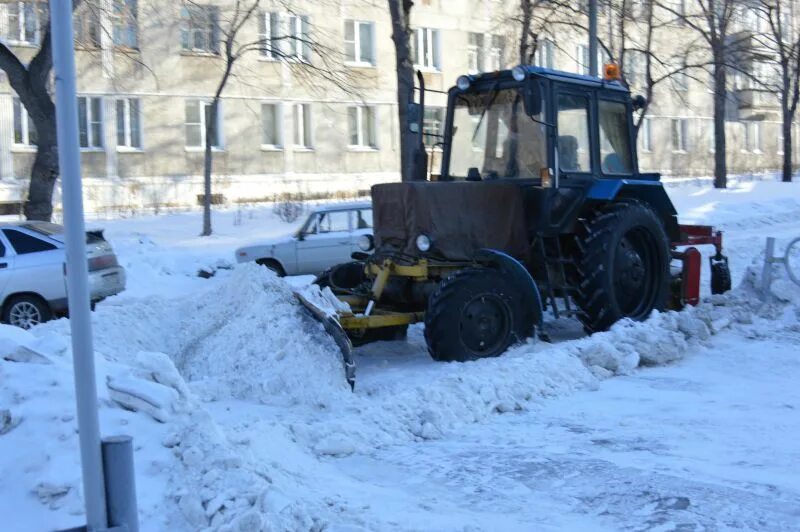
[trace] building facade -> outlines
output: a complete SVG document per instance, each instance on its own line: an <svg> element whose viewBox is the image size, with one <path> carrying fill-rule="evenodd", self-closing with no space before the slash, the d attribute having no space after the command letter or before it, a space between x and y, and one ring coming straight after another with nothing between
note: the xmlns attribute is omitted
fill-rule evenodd
<svg viewBox="0 0 800 532"><path fill-rule="evenodd" d="M372 184L399 179L399 149L394 48L386 3L372 0L266 0L242 28L236 43L251 46L239 58L223 94L214 144L214 191L229 201L268 200L281 193L302 193L309 196L366 191ZM74 16L78 75L80 136L87 205L91 210L139 208L193 204L202 192L203 150L209 105L225 66L221 45L232 15L232 0L184 3L159 0L102 0L83 3ZM516 3L493 0L420 0L413 11L415 65L424 72L428 88L445 92L462 73L494 70L519 64L516 24L510 18ZM710 175L713 169L712 94L697 72L659 85L639 136L640 167L670 175ZM742 82L732 93L728 125L729 170L733 173L779 168L781 138L777 98ZM0 201L23 200L36 147L36 134L24 108L0 73ZM25 62L38 48L47 16L45 3L27 0L0 2L0 37ZM543 31L534 60L540 65L570 71L587 71L586 34L572 27L553 25ZM425 130L438 133L444 118L445 96L434 92L428 97ZM634 66L626 67L634 91L638 89ZM688 34L689 30L676 24L673 34ZM438 148L430 143L436 165ZM668 41L658 44L666 49L675 45Z"/></svg>

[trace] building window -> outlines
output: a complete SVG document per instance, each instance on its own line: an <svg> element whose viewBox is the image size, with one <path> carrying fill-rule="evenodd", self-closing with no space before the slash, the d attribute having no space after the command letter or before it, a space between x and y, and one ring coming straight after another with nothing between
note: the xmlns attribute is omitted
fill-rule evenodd
<svg viewBox="0 0 800 532"><path fill-rule="evenodd" d="M264 12L260 18L260 35L261 45L260 50L263 57L273 60L278 60L281 56L280 52L281 50L280 41L281 37L280 30L280 17L278 13L274 12Z"/></svg>
<svg viewBox="0 0 800 532"><path fill-rule="evenodd" d="M185 104L185 118L186 146L190 148L204 148L206 143L206 127L212 117L211 112L211 102L202 100L187 100ZM218 107L215 128L210 143L213 148L219 148L221 145L220 141L222 125L221 114L221 108Z"/></svg>
<svg viewBox="0 0 800 532"><path fill-rule="evenodd" d="M501 36L493 35L491 38L491 45L488 56L489 68L490 71L498 71L502 69L504 65L504 60L505 38Z"/></svg>
<svg viewBox="0 0 800 532"><path fill-rule="evenodd" d="M14 144L20 146L37 146L37 134L33 122L19 98L15 97L13 101Z"/></svg>
<svg viewBox="0 0 800 532"><path fill-rule="evenodd" d="M684 25L686 16L686 0L673 0L672 5L672 14L675 18L675 22L679 25Z"/></svg>
<svg viewBox="0 0 800 532"><path fill-rule="evenodd" d="M84 3L77 7L73 14L74 40L78 46L86 48L99 48L101 45L101 29L98 9Z"/></svg>
<svg viewBox="0 0 800 532"><path fill-rule="evenodd" d="M643 85L644 72L643 74L644 66L641 53L636 51L629 51L624 55L623 68L623 73L628 86L634 86L639 87Z"/></svg>
<svg viewBox="0 0 800 532"><path fill-rule="evenodd" d="M576 68L578 73L585 75L590 75L590 70L589 49L587 45L581 44L576 46Z"/></svg>
<svg viewBox="0 0 800 532"><path fill-rule="evenodd" d="M112 24L112 36L114 45L120 47L134 49L138 49L138 31L137 8L137 0L114 0L111 16Z"/></svg>
<svg viewBox="0 0 800 532"><path fill-rule="evenodd" d="M443 131L444 125L445 109L440 107L431 107L425 109L425 113L423 119L423 139L424 143L427 147L432 148L443 141L441 137Z"/></svg>
<svg viewBox="0 0 800 532"><path fill-rule="evenodd" d="M374 25L370 22L347 20L345 23L345 43L346 61L351 63L375 65L374 48Z"/></svg>
<svg viewBox="0 0 800 532"><path fill-rule="evenodd" d="M263 103L261 107L262 137L262 146L272 148L280 148L282 144L281 112L279 104L267 103Z"/></svg>
<svg viewBox="0 0 800 532"><path fill-rule="evenodd" d="M440 70L441 66L440 61L440 47L439 30L430 28L419 28L415 30L412 55L414 58L416 67L431 70Z"/></svg>
<svg viewBox="0 0 800 532"><path fill-rule="evenodd" d="M688 120L683 118L671 120L671 130L672 148L673 152L684 152L688 151Z"/></svg>
<svg viewBox="0 0 800 532"><path fill-rule="evenodd" d="M79 145L83 148L103 148L103 127L102 98L98 97L78 97Z"/></svg>
<svg viewBox="0 0 800 532"><path fill-rule="evenodd" d="M354 147L371 148L376 148L377 144L375 136L375 112L373 107L363 106L353 106L348 108L348 116L350 139L350 146Z"/></svg>
<svg viewBox="0 0 800 532"><path fill-rule="evenodd" d="M743 124L745 133L745 150L752 153L762 153L762 147L761 124L757 121L751 121Z"/></svg>
<svg viewBox="0 0 800 532"><path fill-rule="evenodd" d="M0 9L5 8L5 20L0 21L6 23L1 36L10 43L17 44L37 45L41 40L43 27L48 21L46 2L24 1L13 1L0 4Z"/></svg>
<svg viewBox="0 0 800 532"><path fill-rule="evenodd" d="M312 147L311 136L311 113L310 104L294 104L293 109L294 146L298 148L304 148L309 149Z"/></svg>
<svg viewBox="0 0 800 532"><path fill-rule="evenodd" d="M188 51L206 53L219 53L219 30L218 26L219 16L218 8L213 6L187 5L181 9L181 45L183 50Z"/></svg>
<svg viewBox="0 0 800 532"><path fill-rule="evenodd" d="M639 128L639 137L640 141L641 151L646 152L651 152L653 148L652 133L652 122L650 118L643 118Z"/></svg>
<svg viewBox="0 0 800 532"><path fill-rule="evenodd" d="M141 106L139 98L124 98L116 100L117 147L137 149L142 149L141 134Z"/></svg>
<svg viewBox="0 0 800 532"><path fill-rule="evenodd" d="M555 46L553 41L549 39L544 39L539 42L536 50L534 54L534 63L538 66L550 69L554 69L554 52Z"/></svg>
<svg viewBox="0 0 800 532"><path fill-rule="evenodd" d="M777 155L784 155L784 142L785 137L783 131L783 125L779 123L778 127L777 142Z"/></svg>
<svg viewBox="0 0 800 532"><path fill-rule="evenodd" d="M289 16L289 22L290 44L291 56L294 60L307 62L310 61L311 49L310 45L309 16Z"/></svg>
<svg viewBox="0 0 800 532"><path fill-rule="evenodd" d="M468 71L470 74L474 74L484 71L483 56L483 42L484 38L483 34L471 32L468 35L467 57L468 59Z"/></svg>
<svg viewBox="0 0 800 532"><path fill-rule="evenodd" d="M683 64L672 64L672 71L673 73L671 77L673 89L682 92L688 91L689 87L689 79L686 64L682 63Z"/></svg>
<svg viewBox="0 0 800 532"><path fill-rule="evenodd" d="M716 153L715 137L714 128L714 123L713 119L707 119L703 120L708 124L707 131L708 149L709 153Z"/></svg>

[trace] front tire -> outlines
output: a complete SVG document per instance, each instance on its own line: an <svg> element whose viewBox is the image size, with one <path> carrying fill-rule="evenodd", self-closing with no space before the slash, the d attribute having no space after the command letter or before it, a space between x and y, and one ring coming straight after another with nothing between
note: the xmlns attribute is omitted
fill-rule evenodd
<svg viewBox="0 0 800 532"><path fill-rule="evenodd" d="M42 299L36 296L30 295L20 295L12 298L7 302L3 309L2 318L3 322L25 329L29 329L34 326L52 319L52 311L48 304Z"/></svg>
<svg viewBox="0 0 800 532"><path fill-rule="evenodd" d="M273 272L279 277L285 277L286 273L284 269L281 264L277 261L273 259L260 259L255 262L260 265L264 266Z"/></svg>
<svg viewBox="0 0 800 532"><path fill-rule="evenodd" d="M499 356L512 345L533 335L534 325L529 312L524 312L524 305L533 305L531 301L524 301L523 292L508 277L491 268L468 268L454 273L443 281L429 299L425 320L425 337L431 358L438 361L466 361Z"/></svg>
<svg viewBox="0 0 800 532"><path fill-rule="evenodd" d="M662 311L668 302L670 279L670 258L669 239L659 217L649 206L635 201L611 204L596 212L586 222L583 233L578 236L577 272L573 280L578 289L574 299L581 311L579 317L588 333L606 330L623 317L639 321L647 319L654 310Z"/></svg>

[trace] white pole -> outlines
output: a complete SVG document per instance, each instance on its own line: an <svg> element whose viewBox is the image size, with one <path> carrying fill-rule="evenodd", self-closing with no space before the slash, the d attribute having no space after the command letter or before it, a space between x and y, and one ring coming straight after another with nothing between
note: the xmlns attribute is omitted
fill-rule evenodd
<svg viewBox="0 0 800 532"><path fill-rule="evenodd" d="M100 438L89 296L86 239L83 211L80 156L71 0L50 0L52 51L55 76L58 154L61 180L66 246L67 288L74 367L74 374L86 518L88 530L102 530L107 528L107 522Z"/></svg>

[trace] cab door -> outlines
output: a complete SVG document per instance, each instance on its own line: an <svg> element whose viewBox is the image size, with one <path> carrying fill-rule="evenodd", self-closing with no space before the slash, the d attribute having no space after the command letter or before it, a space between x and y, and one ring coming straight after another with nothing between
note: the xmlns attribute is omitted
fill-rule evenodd
<svg viewBox="0 0 800 532"><path fill-rule="evenodd" d="M12 249L5 238L2 235L2 231L0 231L0 302L4 301L8 293L8 286L10 278L13 276L14 266L14 261L15 257Z"/></svg>
<svg viewBox="0 0 800 532"><path fill-rule="evenodd" d="M594 129L592 91L560 87L555 92L556 105L557 147L559 174L559 179L590 179L596 172L596 165L592 141Z"/></svg>

